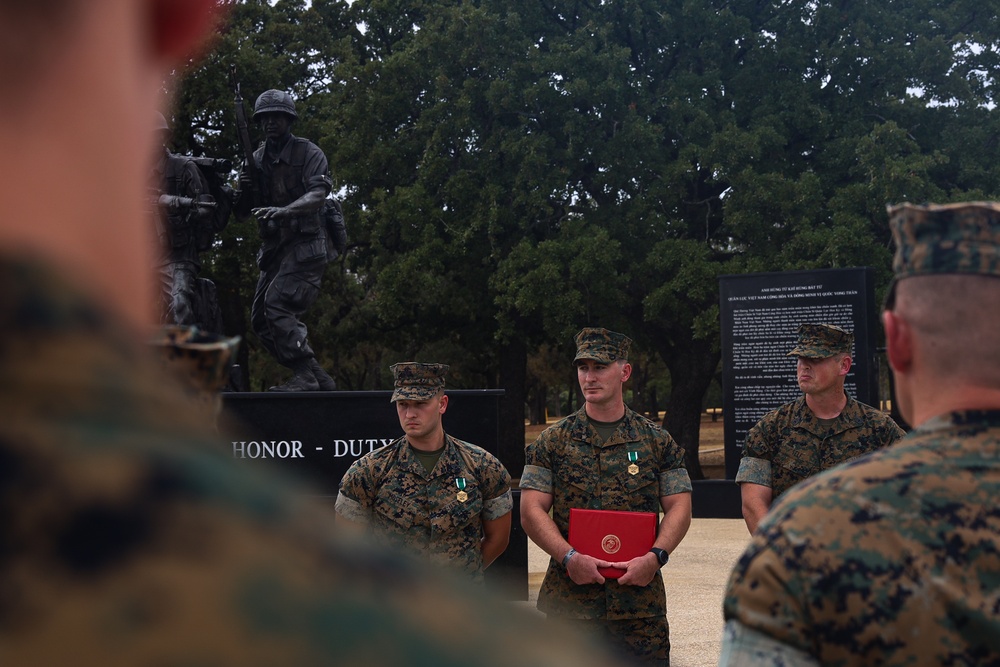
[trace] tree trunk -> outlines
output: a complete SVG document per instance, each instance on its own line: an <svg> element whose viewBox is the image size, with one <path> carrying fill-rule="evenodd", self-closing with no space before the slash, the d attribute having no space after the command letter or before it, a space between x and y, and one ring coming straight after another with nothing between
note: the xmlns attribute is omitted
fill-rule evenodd
<svg viewBox="0 0 1000 667"><path fill-rule="evenodd" d="M672 386L663 421L663 425L684 450L687 470L692 480L705 479L699 460L700 426L703 400L719 362L719 353L708 340L683 341L683 345L675 345L664 358L671 373Z"/></svg>
<svg viewBox="0 0 1000 667"><path fill-rule="evenodd" d="M548 389L545 384L537 383L529 404L529 411L530 423L534 425L546 424L547 398L547 393Z"/></svg>
<svg viewBox="0 0 1000 667"><path fill-rule="evenodd" d="M525 426L524 422L525 400L525 385L527 374L527 349L521 337L515 335L506 343L500 346L498 357L499 365L499 383L505 394L499 405L499 443L497 455L513 478L519 478L523 470L525 459Z"/></svg>

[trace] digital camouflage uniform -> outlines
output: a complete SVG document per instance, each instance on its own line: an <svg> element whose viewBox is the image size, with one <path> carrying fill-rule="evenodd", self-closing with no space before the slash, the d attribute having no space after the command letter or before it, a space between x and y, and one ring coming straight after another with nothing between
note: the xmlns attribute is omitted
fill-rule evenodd
<svg viewBox="0 0 1000 667"><path fill-rule="evenodd" d="M307 491L234 464L222 439L135 337L74 291L67 282L20 261L0 260L0 454L0 659L3 665L146 666L255 666L272 665L370 667L374 665L601 666L615 661L587 637L554 635L527 615L395 555L335 539L330 508L312 507Z"/></svg>
<svg viewBox="0 0 1000 667"><path fill-rule="evenodd" d="M404 436L354 462L342 479L335 509L347 519L368 526L370 535L383 544L398 546L431 562L463 572L480 584L483 580L482 541L484 537L483 521L495 520L511 512L513 507L509 473L496 457L483 449L445 434L443 450L431 472L427 471ZM390 400L428 401L443 394L448 366L443 364L404 362L393 365L394 391Z"/></svg>
<svg viewBox="0 0 1000 667"><path fill-rule="evenodd" d="M1000 477L1000 409L948 412L925 421L895 445L818 475L785 494L761 524L729 580L723 609L727 622L720 665L775 664L872 665L1000 665ZM890 224L895 242L894 279L886 306L892 308L895 283L910 277L944 274L979 274L1000 279L1000 204L987 202L890 207Z"/></svg>
<svg viewBox="0 0 1000 667"><path fill-rule="evenodd" d="M552 516L561 533L568 536L569 508L578 508L661 513L660 497L693 490L684 463L684 452L668 433L654 423L628 408L615 433L602 446L598 434L582 409L544 430L526 449L526 463L519 487L553 495ZM667 612L662 573L658 571L647 587L623 586L610 579L604 584L576 585L561 565L551 558L538 597L538 609L549 614L578 618L615 620L662 616ZM634 452L639 471L636 475L629 474L630 456Z"/></svg>
<svg viewBox="0 0 1000 667"><path fill-rule="evenodd" d="M1000 510L1000 411L957 413L928 422L892 447L806 483L788 493L763 522L731 575L725 599L725 617L814 656L823 665L1000 665Z"/></svg>
<svg viewBox="0 0 1000 667"><path fill-rule="evenodd" d="M552 519L563 537L568 535L570 508L652 512L658 515L662 510L661 497L690 492L692 487L684 465L684 452L665 430L628 408L606 441L588 418L585 406L577 412L546 429L526 450L526 463L519 486L552 495ZM660 569L646 587L620 585L617 579L607 579L604 584L576 585L561 564L551 558L539 594L537 608L558 622L601 637L631 659L647 664L668 665L670 648L664 584ZM574 363L586 360L607 365L626 361L631 340L624 335L601 328L585 328L576 335L577 352Z"/></svg>
<svg viewBox="0 0 1000 667"><path fill-rule="evenodd" d="M748 433L736 479L738 483L748 482L771 487L775 499L795 484L833 466L889 445L905 434L887 414L848 397L846 406L831 426L822 424L808 407L804 396L767 414Z"/></svg>
<svg viewBox="0 0 1000 667"><path fill-rule="evenodd" d="M483 568L481 542L484 536L482 521L498 519L512 511L510 475L498 459L484 449L447 435L445 448L432 473L428 473L412 451L405 437L367 454L352 465L342 480L336 504L336 510L350 520L370 526L371 533L389 543L401 544L409 551L425 555L431 562L463 571L477 581L483 581ZM465 502L459 500L457 482L460 478L464 482Z"/></svg>
<svg viewBox="0 0 1000 667"><path fill-rule="evenodd" d="M202 406L207 422L214 421L222 407L220 391L226 382L240 342L240 337L228 337L202 331L196 327L186 327L178 325L164 325L156 332L150 342L154 352L158 352L162 363L180 382L182 386L198 405Z"/></svg>
<svg viewBox="0 0 1000 667"><path fill-rule="evenodd" d="M842 413L832 420L818 420L803 396L768 413L748 432L735 482L750 483L771 487L773 500L799 482L821 471L893 443L905 434L886 413L848 397ZM786 356L824 359L840 354L851 354L854 335L839 327L825 324L803 323L798 328L797 344Z"/></svg>

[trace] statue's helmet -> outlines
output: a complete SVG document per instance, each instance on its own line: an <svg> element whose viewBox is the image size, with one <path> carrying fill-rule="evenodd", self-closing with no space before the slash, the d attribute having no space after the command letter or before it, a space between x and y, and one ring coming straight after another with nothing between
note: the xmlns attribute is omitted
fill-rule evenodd
<svg viewBox="0 0 1000 667"><path fill-rule="evenodd" d="M273 112L279 112L287 114L293 119L297 119L294 101L288 93L278 90L272 89L265 91L257 98L252 119L256 122L261 114Z"/></svg>
<svg viewBox="0 0 1000 667"><path fill-rule="evenodd" d="M169 126L163 114L157 111L155 115L154 127L154 131L169 131Z"/></svg>

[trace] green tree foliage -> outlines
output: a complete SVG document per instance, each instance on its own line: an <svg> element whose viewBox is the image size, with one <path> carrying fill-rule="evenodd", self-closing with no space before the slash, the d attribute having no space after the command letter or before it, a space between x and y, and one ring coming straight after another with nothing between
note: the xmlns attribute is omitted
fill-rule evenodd
<svg viewBox="0 0 1000 667"><path fill-rule="evenodd" d="M214 53L196 71L184 74L176 119L188 150L236 157L228 69L235 62L248 101L265 88L285 88L298 98L302 119L294 131L318 142L330 159L337 188L344 193L352 247L347 257L330 270L310 334L346 389L384 387L387 365L404 357L451 362L453 387L502 386L508 395L501 433L503 459L519 472L526 388L571 376L572 334L584 325L605 326L631 334L642 354L657 354L670 374L665 423L686 450L692 476L700 476L696 453L702 400L719 366L718 276L732 273L854 266L874 266L880 285L888 281L890 256L886 203L997 197L997 118L993 110L1000 41L997 2L761 2L754 0L531 0L527 2L411 0L236 2ZM212 264L219 282L232 279L245 303L256 275L252 261L254 230L232 228ZM263 358L252 356L253 377L273 373Z"/></svg>

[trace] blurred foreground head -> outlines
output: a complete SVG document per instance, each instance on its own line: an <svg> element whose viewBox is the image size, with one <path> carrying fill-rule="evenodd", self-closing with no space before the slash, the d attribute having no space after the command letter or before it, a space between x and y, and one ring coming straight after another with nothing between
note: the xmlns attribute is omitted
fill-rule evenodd
<svg viewBox="0 0 1000 667"><path fill-rule="evenodd" d="M902 416L915 427L934 416L956 410L1000 408L1000 346L995 343L1000 324L1000 232L1000 202L976 201L947 204L917 205L906 203L888 208L895 249L893 265L894 278L887 297L883 317L886 334L888 358L895 377L897 398Z"/></svg>
<svg viewBox="0 0 1000 667"><path fill-rule="evenodd" d="M332 508L319 507L300 484L236 466L211 424L149 354L143 338L119 326L122 314L135 326L151 320L151 265L143 199L154 137L148 127L166 72L181 65L203 45L222 0L1 0L0 5L0 203L0 406L0 640L4 665L358 665L611 665L584 639L558 638L507 604L489 600L387 554L335 538Z"/></svg>
<svg viewBox="0 0 1000 667"><path fill-rule="evenodd" d="M5 0L0 3L0 142L6 155L0 170L0 196L4 209L0 219L0 254L40 256L138 325L152 320L152 287L149 231L142 199L154 137L149 131L149 118L167 103L161 90L166 76L204 48L224 4L220 0Z"/></svg>

